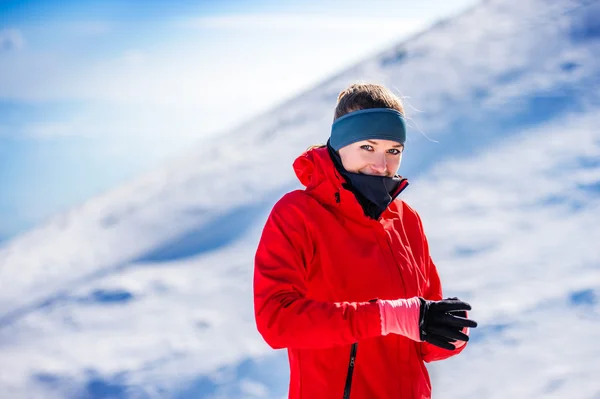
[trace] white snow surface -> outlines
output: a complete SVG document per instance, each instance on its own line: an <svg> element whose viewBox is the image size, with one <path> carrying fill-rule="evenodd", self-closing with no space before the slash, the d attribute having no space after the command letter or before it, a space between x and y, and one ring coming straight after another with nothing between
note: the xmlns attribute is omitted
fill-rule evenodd
<svg viewBox="0 0 600 399"><path fill-rule="evenodd" d="M462 355L429 365L435 398L600 398L600 220L600 3L596 1L489 0L343 72L277 108L183 154L180 159L57 217L0 247L0 398L282 398L287 396L288 367L285 352L270 350L255 330L252 300L252 271L255 248L270 208L285 192L300 187L290 164L308 145L326 142L337 95L341 89L358 80L381 82L405 96L411 129L400 173L412 182L401 197L421 214L447 296L458 296L474 305L471 315L480 324Z"/></svg>

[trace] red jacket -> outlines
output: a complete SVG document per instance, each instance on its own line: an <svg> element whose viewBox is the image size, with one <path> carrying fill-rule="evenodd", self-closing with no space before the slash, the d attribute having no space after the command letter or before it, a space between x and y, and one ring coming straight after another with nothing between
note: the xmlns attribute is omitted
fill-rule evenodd
<svg viewBox="0 0 600 399"><path fill-rule="evenodd" d="M294 162L294 169L300 181L307 189L289 192L276 203L265 225L255 258L254 285L254 302L257 327L267 343L275 349L287 348L290 365L289 399L343 399L352 345L358 342L350 399L431 398L430 380L424 362L444 359L461 352L464 347L450 351L393 334L382 336L379 308L374 299L395 299L419 296L437 301L443 297L437 270L430 257L427 241L418 214L401 200L395 200L377 221L367 217L352 193L342 187L343 179L336 170L326 148L308 150Z"/></svg>

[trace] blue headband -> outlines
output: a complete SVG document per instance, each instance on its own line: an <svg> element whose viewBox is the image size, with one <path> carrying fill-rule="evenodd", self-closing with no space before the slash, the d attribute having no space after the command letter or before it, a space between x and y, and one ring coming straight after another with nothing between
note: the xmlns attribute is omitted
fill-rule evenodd
<svg viewBox="0 0 600 399"><path fill-rule="evenodd" d="M372 108L355 111L347 114L334 121L331 132L330 141L331 147L336 151L345 146L360 141L370 139L381 139L395 141L404 144L406 140L406 130L404 118L400 112L394 109L384 108Z"/></svg>

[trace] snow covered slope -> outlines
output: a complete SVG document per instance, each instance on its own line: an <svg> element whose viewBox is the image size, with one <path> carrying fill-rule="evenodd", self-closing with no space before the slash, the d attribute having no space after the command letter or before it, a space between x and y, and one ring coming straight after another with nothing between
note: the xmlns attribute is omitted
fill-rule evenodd
<svg viewBox="0 0 600 399"><path fill-rule="evenodd" d="M481 323L464 355L431 366L434 395L445 398L600 397L600 346L594 341L600 334L600 3L596 1L490 1L367 60L214 141L203 143L171 164L73 210L0 247L0 398L277 398L286 396L287 364L284 352L269 350L255 331L252 310L252 262L257 239L271 205L285 192L298 186L291 168L292 160L311 144L326 142L338 91L356 80L376 81L405 94L412 127L401 171L412 183L402 197L421 213L447 294L460 296L474 304L473 317Z"/></svg>

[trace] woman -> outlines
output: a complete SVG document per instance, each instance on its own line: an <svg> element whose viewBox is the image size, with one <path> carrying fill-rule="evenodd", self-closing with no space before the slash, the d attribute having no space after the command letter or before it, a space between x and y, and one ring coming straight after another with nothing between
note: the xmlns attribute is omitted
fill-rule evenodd
<svg viewBox="0 0 600 399"><path fill-rule="evenodd" d="M288 193L275 204L267 221L256 253L254 283L255 316L258 329L267 343L275 349L288 348L290 371L289 399L343 398L362 399L431 398L430 378L423 362L441 360L460 353L468 340L468 328L477 324L466 316L470 305L455 298L442 300L441 284L436 268L430 257L428 245L418 213L397 197L409 183L396 174L401 162L406 136L404 112L400 99L383 86L371 84L355 84L340 93L330 136L326 146L312 148L297 158L293 165L298 179L307 188Z"/></svg>

